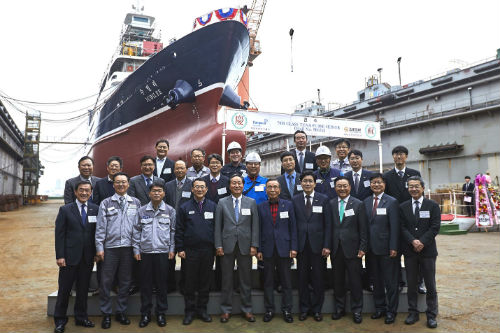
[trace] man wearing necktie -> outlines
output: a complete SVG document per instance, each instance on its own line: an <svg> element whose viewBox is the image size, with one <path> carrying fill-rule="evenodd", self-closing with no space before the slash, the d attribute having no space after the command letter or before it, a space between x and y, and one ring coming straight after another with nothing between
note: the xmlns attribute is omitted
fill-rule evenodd
<svg viewBox="0 0 500 333"><path fill-rule="evenodd" d="M203 177L203 179L207 182L208 186L207 198L216 203L222 198L230 195L228 187L229 183L229 178L225 176L221 173L221 170L223 162L222 157L218 154L213 153L209 155L207 159L209 164L210 174Z"/></svg>
<svg viewBox="0 0 500 333"><path fill-rule="evenodd" d="M465 177L465 182L462 187L462 191L464 195L464 203L466 207L468 217L469 216L474 216L475 214L475 198L473 197L475 186L473 182L471 182L471 178L468 176Z"/></svg>
<svg viewBox="0 0 500 333"><path fill-rule="evenodd" d="M299 178L300 178L300 173L296 172L295 163L293 153L286 151L280 155L282 166L283 171L284 169L284 173L276 179L279 182L281 190L279 195L281 199L291 200L294 195L302 191Z"/></svg>
<svg viewBox="0 0 500 333"><path fill-rule="evenodd" d="M437 327L438 302L435 277L436 269L436 259L438 255L435 238L439 232L441 223L441 212L438 204L432 200L424 198L425 183L422 178L414 176L408 179L408 190L412 198L400 205L402 248L403 252L408 284L407 296L408 298L409 314L405 322L407 325L411 325L419 320L419 314L417 292L419 271L423 276L427 290L426 301L427 307L426 311L427 321L427 327L432 328Z"/></svg>
<svg viewBox="0 0 500 333"><path fill-rule="evenodd" d="M169 141L165 139L161 139L156 142L155 148L156 152L155 167L155 176L162 178L166 183L174 178L173 168L174 170L174 162L170 159L167 156L169 149Z"/></svg>
<svg viewBox="0 0 500 333"><path fill-rule="evenodd" d="M146 205L150 200L149 195L149 191L150 187L153 182L160 182L164 184L164 180L154 175L155 165L155 159L151 156L145 155L140 160L140 164L141 174L135 176L130 179L130 186L128 190L128 195L137 198L141 203L141 205Z"/></svg>
<svg viewBox="0 0 500 333"><path fill-rule="evenodd" d="M98 211L98 206L89 201L92 191L92 184L87 181L81 181L75 185L74 193L76 198L75 202L70 203L60 207L55 224L55 240L56 262L59 267L58 292L54 313L55 333L63 333L68 319L66 314L72 286L76 280L76 296L74 308L75 322L76 326L94 327L94 323L88 319L87 308L87 295L90 277L95 259L95 234L96 218Z"/></svg>
<svg viewBox="0 0 500 333"><path fill-rule="evenodd" d="M294 167L296 172L299 174L307 170L311 171L315 171L318 167L316 163L315 154L307 149L307 134L302 130L297 130L294 134L294 141L296 148L289 151L294 159L295 163ZM285 172L283 165L281 169L281 175Z"/></svg>
<svg viewBox="0 0 500 333"><path fill-rule="evenodd" d="M332 315L332 320L337 320L345 315L346 297L346 291L345 276L347 270L351 294L351 309L353 316L353 321L358 324L362 322L363 293L362 288L362 258L366 253L368 249L367 230L367 215L363 202L350 195L351 188L348 179L344 176L340 176L335 179L335 189L339 197L331 200L330 201L330 210L332 211L333 223L333 230L331 258L334 281L334 311Z"/></svg>
<svg viewBox="0 0 500 333"><path fill-rule="evenodd" d="M363 155L361 151L356 149L352 149L348 154L348 159L351 166L352 170L346 173L345 175L349 180L351 187L351 195L356 198L362 201L368 197L370 197L372 193L370 186L370 177L372 176L372 172L368 170L363 168Z"/></svg>
<svg viewBox="0 0 500 333"><path fill-rule="evenodd" d="M64 203L66 204L75 202L76 198L74 193L76 184L82 181L90 181L94 190L97 182L101 179L92 175L94 162L92 158L88 156L84 156L79 159L78 163L79 175L73 178L68 179L65 184L64 195ZM90 199L92 202L92 193Z"/></svg>

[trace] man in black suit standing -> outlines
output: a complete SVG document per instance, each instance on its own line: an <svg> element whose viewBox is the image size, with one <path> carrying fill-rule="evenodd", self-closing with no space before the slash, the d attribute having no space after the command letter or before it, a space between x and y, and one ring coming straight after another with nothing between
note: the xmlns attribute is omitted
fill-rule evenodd
<svg viewBox="0 0 500 333"><path fill-rule="evenodd" d="M286 172L277 178L278 183L279 182L281 190L279 196L282 199L291 200L293 196L297 194L303 190L300 184L300 174L296 171L294 155L290 152L286 151L281 154L280 157L282 165L282 169Z"/></svg>
<svg viewBox="0 0 500 333"><path fill-rule="evenodd" d="M368 237L369 251L365 259L369 259L372 270L374 283L373 297L376 311L370 318L377 319L385 315L385 323L390 324L394 323L398 307L398 276L399 264L397 258L400 238L399 205L398 201L394 198L384 193L386 185L383 176L379 173L374 173L370 179L370 185L373 195L365 199L364 203L368 220Z"/></svg>
<svg viewBox="0 0 500 333"><path fill-rule="evenodd" d="M89 181L80 181L75 186L74 192L76 200L61 207L55 222L55 239L56 261L59 267L58 292L54 313L55 333L63 333L68 319L66 314L72 286L76 280L76 296L74 309L75 321L76 326L94 327L94 323L88 319L87 308L87 292L96 252L95 243L95 232L98 210L98 206L89 201L93 187Z"/></svg>
<svg viewBox="0 0 500 333"><path fill-rule="evenodd" d="M428 328L436 328L437 324L436 317L438 313L438 302L435 279L437 250L435 238L439 232L441 221L441 213L438 203L424 197L425 184L422 178L414 176L408 179L408 189L412 199L400 204L400 213L402 240L402 249L405 259L405 265L407 274L408 286L407 297L408 295L409 314L404 323L410 325L419 320L419 314L417 300L417 285L419 271L423 276L427 290L426 301L427 307L426 312Z"/></svg>
<svg viewBox="0 0 500 333"><path fill-rule="evenodd" d="M351 188L348 179L344 176L340 176L335 179L335 191L339 194L337 198L330 200L330 209L332 213L333 224L332 251L332 267L334 278L334 311L332 315L332 320L337 320L345 315L346 297L345 275L347 270L349 281L351 296L351 308L353 316L353 321L358 324L362 322L362 317L361 313L363 305L362 276L362 258L366 253L368 248L367 233L367 220L365 207L363 202L350 195Z"/></svg>
<svg viewBox="0 0 500 333"><path fill-rule="evenodd" d="M348 178L351 188L351 192L350 195L362 201L368 197L370 197L372 193L370 186L370 179L373 173L370 171L362 168L363 159L363 155L361 151L354 149L348 153L348 159L352 170L347 172L344 176Z"/></svg>
<svg viewBox="0 0 500 333"><path fill-rule="evenodd" d="M299 174L306 170L313 171L317 170L318 166L317 167L315 155L313 152L307 150L307 134L301 130L297 130L294 134L294 142L297 148L290 150L295 161L295 171ZM281 173L282 175L285 171L282 166Z"/></svg>
<svg viewBox="0 0 500 333"><path fill-rule="evenodd" d="M328 196L315 191L316 181L316 175L311 171L308 170L301 174L301 184L304 192L293 196L293 202L297 226L298 244L297 266L299 281L299 320L304 321L311 312L315 321L322 321L322 316L321 311L324 300L324 277L326 269L325 259L330 254L332 229L330 211L328 205ZM311 294L309 288L309 281L313 289Z"/></svg>
<svg viewBox="0 0 500 333"><path fill-rule="evenodd" d="M64 203L67 204L75 202L76 198L75 193L75 188L76 184L82 181L90 181L94 189L96 183L100 178L96 177L92 175L93 171L93 166L94 162L92 158L88 156L82 156L78 162L79 175L73 178L68 179L65 184L64 195ZM90 200L92 200L92 196L91 194Z"/></svg>
<svg viewBox="0 0 500 333"><path fill-rule="evenodd" d="M99 206L101 202L105 199L114 195L115 194L115 190L113 186L113 178L115 174L122 171L123 167L123 162L121 158L117 156L111 156L107 162L107 170L108 176L97 181L94 190L93 188L92 202Z"/></svg>
<svg viewBox="0 0 500 333"><path fill-rule="evenodd" d="M467 216L474 216L475 214L475 208L474 201L475 201L473 196L475 187L474 183L471 183L471 178L468 176L465 177L465 182L462 187L462 191L464 195L464 203L466 207L467 212Z"/></svg>
<svg viewBox="0 0 500 333"><path fill-rule="evenodd" d="M392 151L392 156L395 164L394 168L384 173L384 178L386 181L386 188L385 193L397 199L400 204L410 199L411 197L408 191L408 178L412 176L421 176L420 171L406 167L406 161L408 157L408 149L404 146L395 146ZM425 294L426 292L424 284L420 277L419 289L419 293ZM402 278L402 266L399 272L399 280L401 289L405 284ZM400 262L401 260L401 251L398 255Z"/></svg>
<svg viewBox="0 0 500 333"><path fill-rule="evenodd" d="M174 162L170 159L167 156L169 149L169 141L165 139L161 139L156 142L155 148L156 152L155 165L155 171L154 175L162 179L166 182L171 181L174 177L173 168L174 170Z"/></svg>
<svg viewBox="0 0 500 333"><path fill-rule="evenodd" d="M130 186L128 190L128 195L137 198L141 203L141 205L146 205L150 200L149 196L150 188L153 183L163 183L164 185L164 180L154 175L155 165L155 160L153 157L146 155L141 158L140 161L141 174L135 176L130 179Z"/></svg>

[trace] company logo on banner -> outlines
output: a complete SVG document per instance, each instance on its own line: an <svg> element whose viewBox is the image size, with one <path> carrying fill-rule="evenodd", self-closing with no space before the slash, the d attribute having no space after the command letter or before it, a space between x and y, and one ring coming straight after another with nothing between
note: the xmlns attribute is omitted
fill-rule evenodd
<svg viewBox="0 0 500 333"><path fill-rule="evenodd" d="M376 122L341 119L335 119L319 117L307 117L284 114L257 112L252 112L237 110L226 110L227 129L232 130L273 133L292 134L297 130L304 130L308 135L315 136L321 136L342 137L369 140L380 140L380 124Z"/></svg>

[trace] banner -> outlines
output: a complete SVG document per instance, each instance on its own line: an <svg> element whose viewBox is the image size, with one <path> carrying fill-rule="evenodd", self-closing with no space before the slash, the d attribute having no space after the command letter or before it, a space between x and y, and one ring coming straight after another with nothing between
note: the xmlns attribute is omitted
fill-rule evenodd
<svg viewBox="0 0 500 333"><path fill-rule="evenodd" d="M292 134L297 130L303 130L310 136L340 137L353 139L372 140L380 141L380 125L378 122L318 117L309 117L294 115L274 113L254 112L226 109L226 128L230 130L287 134Z"/></svg>

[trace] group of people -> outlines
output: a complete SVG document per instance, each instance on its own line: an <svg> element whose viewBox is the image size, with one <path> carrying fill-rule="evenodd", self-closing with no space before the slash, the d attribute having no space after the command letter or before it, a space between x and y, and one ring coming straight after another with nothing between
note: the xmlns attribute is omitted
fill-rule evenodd
<svg viewBox="0 0 500 333"><path fill-rule="evenodd" d="M395 167L383 174L363 169L363 152L352 148L348 139L339 139L334 144L337 159L333 160L329 147L321 146L314 153L307 150L307 134L299 130L294 133L295 149L281 153L282 174L276 178L266 178L260 175L261 157L253 151L242 161L242 147L235 141L227 146L230 162L225 165L219 154L206 155L204 149L196 148L191 151L191 168L183 160L173 161L168 158L169 142L161 139L155 145L156 157L145 156L140 159L141 174L131 177L122 171L123 160L114 155L107 160L108 176L101 179L93 176L93 159L85 155L79 160L79 176L67 180L64 196L65 205L60 208L56 221L55 236L56 258L59 269L59 289L54 313L55 333L64 332L67 317L66 312L72 286L76 281L75 324L87 327L94 327L87 314L87 292L94 261L98 262L99 295L103 329L110 329L112 313L111 290L117 285L115 320L124 325L131 324L126 314L128 296L138 288L141 294L140 327L146 327L152 319L152 296L156 294L155 318L159 326L166 326L167 294L179 284L185 300L185 315L182 324L189 325L197 317L206 322L213 321L207 310L211 274L216 256L215 284L221 289L220 322L229 322L233 309L233 277L236 260L242 316L249 322L255 322L251 297L253 256L258 259L264 294L264 322L270 322L275 315L274 288L279 284L281 292L281 310L285 323L293 322L291 264L295 257L297 262L300 322L310 316L317 321L322 320L327 258L331 260L334 294L332 319L337 320L346 315L346 290L351 292L350 308L354 323L361 324L363 307L362 260L364 256L372 285L376 311L371 319L385 318L386 325L394 323L398 307L401 278L400 261L403 254L406 271L409 314L405 321L409 326L419 320L418 292L427 292L427 327L436 328L438 311L435 274L437 252L435 238L439 231L441 218L439 204L423 196L425 184L418 171L406 167L408 150L400 145L392 150ZM181 258L181 280L175 281L175 255Z"/></svg>

